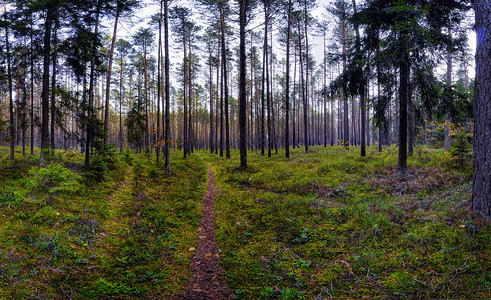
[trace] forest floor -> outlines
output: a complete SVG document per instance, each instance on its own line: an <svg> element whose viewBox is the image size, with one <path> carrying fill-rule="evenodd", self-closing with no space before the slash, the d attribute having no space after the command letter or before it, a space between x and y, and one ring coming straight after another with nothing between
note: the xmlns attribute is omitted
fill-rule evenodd
<svg viewBox="0 0 491 300"><path fill-rule="evenodd" d="M225 272L219 262L219 253L216 241L215 228L215 198L217 191L214 174L210 165L206 163L208 176L207 185L207 191L204 200L204 211L200 225L198 229L198 236L196 250L190 265L191 279L188 289L185 294L179 296L180 299L194 299L198 300L205 299L227 299L232 297L224 277ZM204 161L202 157L198 154L201 160Z"/></svg>
<svg viewBox="0 0 491 300"><path fill-rule="evenodd" d="M291 150L291 159L285 159L283 150L269 158L256 152L248 153L249 168L245 171L238 170L238 151L233 150L231 160L205 151L182 158L182 152L172 151L171 175L164 175L162 163L156 164L155 158L127 151L104 158L94 158L90 170L82 167L83 156L73 151L59 151L46 162L40 160L38 154L24 158L18 148L15 162L8 162L8 148L0 146L0 299L141 299L351 299L355 298L402 299L489 299L491 295L491 232L489 223L473 215L469 209L472 184L472 162L468 159L462 168L446 151L419 146L408 162L409 174L403 178L396 174L397 148L389 147L380 153L370 146L366 158L361 158L357 148L346 150L335 146Z"/></svg>

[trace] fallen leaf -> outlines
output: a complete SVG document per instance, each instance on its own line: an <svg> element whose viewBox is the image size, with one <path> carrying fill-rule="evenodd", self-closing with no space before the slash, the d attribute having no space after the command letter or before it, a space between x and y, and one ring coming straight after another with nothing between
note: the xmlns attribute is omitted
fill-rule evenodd
<svg viewBox="0 0 491 300"><path fill-rule="evenodd" d="M189 250L191 252L197 250L193 247L190 247Z"/></svg>
<svg viewBox="0 0 491 300"><path fill-rule="evenodd" d="M208 253L204 256L207 258L212 256L212 255L211 251L210 253Z"/></svg>

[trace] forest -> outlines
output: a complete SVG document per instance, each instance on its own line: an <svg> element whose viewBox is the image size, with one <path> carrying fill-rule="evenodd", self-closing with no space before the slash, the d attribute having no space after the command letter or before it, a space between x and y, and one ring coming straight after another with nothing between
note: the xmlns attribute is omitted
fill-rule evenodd
<svg viewBox="0 0 491 300"><path fill-rule="evenodd" d="M491 2L487 0L27 0L4 0L0 20L0 266L0 299L489 299L491 295L491 71Z"/></svg>

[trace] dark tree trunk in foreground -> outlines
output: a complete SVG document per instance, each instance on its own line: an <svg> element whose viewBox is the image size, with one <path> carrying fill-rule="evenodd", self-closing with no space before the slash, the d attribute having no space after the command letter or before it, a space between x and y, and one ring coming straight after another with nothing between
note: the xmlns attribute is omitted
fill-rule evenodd
<svg viewBox="0 0 491 300"><path fill-rule="evenodd" d="M408 121L407 106L409 98L410 72L409 55L406 50L407 50L405 46L402 52L403 54L400 63L400 77L399 100L399 147L398 164L397 173L400 175L407 175L407 137ZM400 33L401 44L405 44L404 37L408 34L406 30Z"/></svg>
<svg viewBox="0 0 491 300"><path fill-rule="evenodd" d="M240 3L240 64L239 101L239 124L240 160L240 168L243 169L247 168L247 131L246 124L247 126L246 111L247 107L246 102L247 102L246 93L246 53L245 40L246 14L246 10L247 0L241 0Z"/></svg>
<svg viewBox="0 0 491 300"><path fill-rule="evenodd" d="M472 210L476 213L485 217L491 220L491 141L491 41L491 3L487 0L476 0L474 6L476 18L477 45L476 58L476 71L474 99L474 115L475 121L474 144L474 164L473 181Z"/></svg>

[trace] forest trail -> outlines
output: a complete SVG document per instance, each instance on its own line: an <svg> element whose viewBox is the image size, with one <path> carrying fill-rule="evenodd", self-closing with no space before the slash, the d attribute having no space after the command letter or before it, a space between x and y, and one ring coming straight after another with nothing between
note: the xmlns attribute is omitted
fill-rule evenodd
<svg viewBox="0 0 491 300"><path fill-rule="evenodd" d="M207 191L204 200L204 213L198 231L198 243L196 248L196 252L191 261L190 266L192 277L185 294L179 295L177 299L229 299L231 295L229 288L224 277L224 271L219 262L218 248L216 243L215 228L215 198L217 191L214 174L209 164L198 154L201 160L207 165L208 171Z"/></svg>

